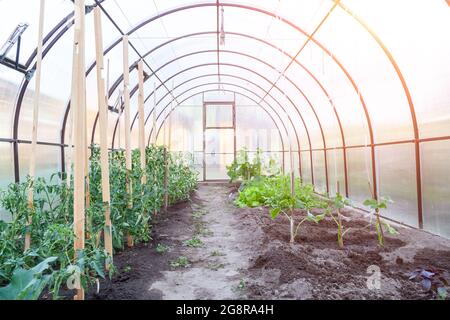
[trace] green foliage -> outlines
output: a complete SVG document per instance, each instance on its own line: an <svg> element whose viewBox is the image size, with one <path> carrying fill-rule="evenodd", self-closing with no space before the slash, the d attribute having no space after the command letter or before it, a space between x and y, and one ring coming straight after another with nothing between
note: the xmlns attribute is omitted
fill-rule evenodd
<svg viewBox="0 0 450 320"><path fill-rule="evenodd" d="M160 254L163 254L169 251L170 248L167 246L163 244L159 243L156 247L156 252Z"/></svg>
<svg viewBox="0 0 450 320"><path fill-rule="evenodd" d="M44 275L44 272L50 269L50 263L56 262L57 257L49 257L31 269L16 268L13 273L10 283L6 287L0 288L0 300L34 300L38 298L51 279L51 275Z"/></svg>
<svg viewBox="0 0 450 320"><path fill-rule="evenodd" d="M203 242L197 237L195 236L183 242L184 245L190 247L195 247L193 248L201 247L203 246Z"/></svg>
<svg viewBox="0 0 450 320"><path fill-rule="evenodd" d="M262 151L258 149L254 158L250 163L248 152L245 148L237 152L236 158L227 168L227 173L230 178L230 182L243 181L248 181L252 179L266 175L270 176L275 175L279 173L279 166L274 159L269 159L268 163L269 164L265 165L262 157Z"/></svg>
<svg viewBox="0 0 450 320"><path fill-rule="evenodd" d="M15 292L18 298L34 299L39 297L42 289L46 288L54 299L58 299L61 286L74 274L74 270L81 270L81 284L85 289L96 283L97 278L106 276L103 266L110 265L109 277L115 271L112 262L103 247L103 239L105 205L102 200L100 151L98 147L92 145L89 170L89 207L86 211L86 241L84 250L77 252L76 265L73 261L75 254L73 247L74 240L73 225L73 185L67 187L67 181L58 174L52 175L50 179L37 178L33 181L29 178L23 182L10 184L7 189L0 192L0 206L11 214L12 220L8 222L0 221L0 286L0 290L9 292L8 299ZM115 150L109 153L112 233L114 249L123 249L126 234L132 235L135 243L149 241L152 215L162 207L164 190L163 184L165 168L163 147L152 146L146 149L146 170L140 170L140 153L135 150L132 156L132 171L126 169L125 151ZM196 185L196 174L189 164L175 156L168 154L169 162L169 191L171 202L186 200ZM24 294L15 289L18 277L35 271L38 265L42 267L52 257L52 268L45 269L45 274L33 273L33 295ZM31 235L31 249L23 253L25 235L28 230ZM27 193L33 186L34 204L32 209L28 208ZM127 190L127 180L132 183L131 196ZM28 216L33 217L31 225L27 227ZM145 174L148 183L142 183L142 178Z"/></svg>
<svg viewBox="0 0 450 320"><path fill-rule="evenodd" d="M393 235L398 234L397 230L390 225L387 221L381 220L380 215L380 211L387 208L388 203L392 203L391 199L383 197L378 200L374 199L369 199L365 200L363 204L373 210L372 214L374 213L376 217L375 228L377 235L378 242L380 246L384 246L384 228L389 233Z"/></svg>
<svg viewBox="0 0 450 320"><path fill-rule="evenodd" d="M351 205L351 201L339 193L336 193L336 197L332 198L333 205L336 210L336 216L331 209L330 211L329 209L329 213L334 222L336 223L337 227L337 240L339 247L343 248L344 246L344 237L347 232L351 230L350 228L346 229L343 224L342 220L341 211L345 206L347 206Z"/></svg>
<svg viewBox="0 0 450 320"><path fill-rule="evenodd" d="M178 268L180 267L187 268L191 265L189 260L187 257L181 256L175 260L170 262L170 266L174 268Z"/></svg>
<svg viewBox="0 0 450 320"><path fill-rule="evenodd" d="M273 220L281 214L285 215L291 221L291 242L293 242L300 226L305 222L309 222L318 223L325 218L325 214L315 215L310 212L315 208L327 208L327 203L319 199L314 193L314 189L312 185L302 185L300 179L294 179L293 185L294 187L294 193L292 187L291 177L286 175L280 175L272 177L259 177L244 183L239 190L239 195L234 203L240 207L252 207L265 206L269 208L270 214ZM296 209L300 209L306 211L306 216L302 218L295 229L295 218L292 211Z"/></svg>

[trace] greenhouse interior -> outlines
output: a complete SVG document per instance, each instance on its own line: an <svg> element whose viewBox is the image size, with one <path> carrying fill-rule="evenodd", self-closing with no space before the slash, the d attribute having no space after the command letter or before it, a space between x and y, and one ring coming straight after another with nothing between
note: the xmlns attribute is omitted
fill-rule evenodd
<svg viewBox="0 0 450 320"><path fill-rule="evenodd" d="M0 0L0 300L439 300L448 300L450 277L450 89L450 0L235 0L130 0Z"/></svg>

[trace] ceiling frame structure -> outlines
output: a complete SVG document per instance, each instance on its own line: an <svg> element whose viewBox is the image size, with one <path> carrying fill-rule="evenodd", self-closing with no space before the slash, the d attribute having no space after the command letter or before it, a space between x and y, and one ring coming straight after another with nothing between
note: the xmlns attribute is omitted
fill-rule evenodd
<svg viewBox="0 0 450 320"><path fill-rule="evenodd" d="M377 178L375 152L375 147L385 145L413 143L415 151L416 181L418 216L418 222L419 228L423 228L423 211L422 178L420 154L420 143L432 141L449 140L449 136L444 136L421 139L415 108L408 86L401 70L393 56L383 42L364 20L358 16L343 4L338 1L334 1L333 11L336 6L343 10L350 18L355 20L373 39L382 50L396 74L402 87L409 106L414 139L395 141L384 143L375 143L371 119L364 98L360 93L356 82L340 61L323 45L312 34L308 34L295 24L282 17L278 17L279 21L292 27L308 37L308 41L312 42L327 54L342 71L349 80L354 89L358 94L366 118L370 139L370 144L356 146L352 145L346 145L341 122L338 120L342 136L343 146L334 148L327 148L325 143L323 149L313 149L324 151L338 149L342 149L345 156L347 149L359 147L369 147L371 151L371 158L372 176L374 195L377 196ZM100 7L109 20L116 26L121 35L132 34L143 26L164 16L185 10L206 7L215 6L217 11L217 36L219 41L219 8L227 6L259 13L274 17L276 14L260 8L241 4L229 3L216 1L216 3L200 3L176 8L154 16L135 26L125 34L101 4L107 0L95 0L96 5ZM13 155L15 180L19 182L19 155L18 144L23 143L28 143L26 139L19 139L19 122L22 104L30 79L23 79L16 102L13 119L12 139L1 139L5 142L13 143ZM73 12L61 20L44 38L44 45L43 58L71 27L73 23ZM61 146L62 162L64 162L64 135L67 117L67 109L62 122L61 143L50 143L40 140L38 144ZM36 49L28 59L25 65L29 70L33 70L35 66ZM334 106L325 86L316 81L328 98L338 119L338 112ZM220 80L220 42L218 42L217 55L218 75ZM121 42L120 38L105 50L105 55ZM163 84L157 75L144 59L144 61L151 72L150 76L155 76ZM290 65L294 63L299 64L296 58L298 54L291 59ZM167 92L176 100L171 90L164 85ZM86 76L95 67L95 63L86 71ZM312 147L310 150L299 150L299 152L313 151ZM133 46L138 56L143 57ZM348 186L346 185L346 191L348 194ZM66 109L71 108L69 103ZM345 163L345 172L348 167ZM314 33L318 31L317 27ZM314 75L309 74L316 79Z"/></svg>

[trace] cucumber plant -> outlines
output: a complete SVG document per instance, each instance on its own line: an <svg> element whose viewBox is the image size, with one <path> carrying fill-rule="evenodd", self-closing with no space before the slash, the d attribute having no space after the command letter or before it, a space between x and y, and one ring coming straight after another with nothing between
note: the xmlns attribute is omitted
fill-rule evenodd
<svg viewBox="0 0 450 320"><path fill-rule="evenodd" d="M333 221L336 223L337 227L337 241L340 248L344 248L344 237L347 232L351 230L351 228L345 228L342 222L342 219L341 210L346 206L352 205L351 204L350 200L346 198L342 195L340 193L336 193L336 195L332 200L333 205L336 210L336 216L331 209L330 211L329 209L329 213Z"/></svg>
<svg viewBox="0 0 450 320"><path fill-rule="evenodd" d="M375 214L376 219L375 224L375 228L377 235L378 242L380 246L384 246L385 240L383 226L389 233L394 235L398 233L396 229L392 227L389 223L384 220L381 220L380 211L387 208L388 203L392 203L391 199L383 197L378 200L374 199L369 199L365 200L363 204L368 207L372 209L371 215Z"/></svg>

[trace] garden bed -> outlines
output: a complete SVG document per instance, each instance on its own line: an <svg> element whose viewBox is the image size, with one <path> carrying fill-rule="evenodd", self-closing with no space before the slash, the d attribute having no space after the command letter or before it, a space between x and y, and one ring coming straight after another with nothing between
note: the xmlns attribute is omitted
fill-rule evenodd
<svg viewBox="0 0 450 320"><path fill-rule="evenodd" d="M337 244L335 224L328 217L318 224L308 222L302 225L294 244L289 244L289 229L288 220L282 216L272 221L267 208L241 209L234 206L232 194L237 188L226 184L201 184L191 203L179 204L169 210L168 214L159 216L153 231L153 240L146 246L140 246L116 255L115 260L119 273L111 282L102 280L100 294L91 294L90 299L310 299L431 299L431 295L423 290L420 282L409 280L409 273L418 268L440 268L447 277L450 269L450 241L421 231L396 226L400 234L396 236L387 236L385 248L378 245L376 233L368 229L350 231L344 240L345 248L340 249ZM379 266L381 273L380 289L369 290L367 286L368 269L370 265ZM358 213L346 210L343 214L351 219L345 225L356 228L367 226L367 219ZM184 245L198 230L199 225L207 232L198 234L203 246L195 248ZM174 268L169 264L180 256L188 257L190 264L185 268ZM157 253L156 246L161 243L171 248L166 254ZM202 217L195 216L200 212L204 212Z"/></svg>

